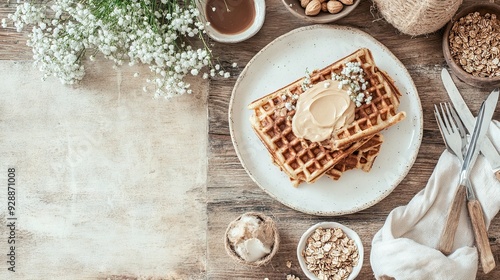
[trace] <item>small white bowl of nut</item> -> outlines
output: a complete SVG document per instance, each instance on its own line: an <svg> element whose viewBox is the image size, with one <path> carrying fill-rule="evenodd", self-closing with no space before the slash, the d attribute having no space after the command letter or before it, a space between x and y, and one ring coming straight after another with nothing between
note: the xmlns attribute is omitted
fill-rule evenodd
<svg viewBox="0 0 500 280"><path fill-rule="evenodd" d="M351 280L356 278L360 271L363 264L364 250L361 240L356 232L349 228L341 224L334 222L321 222L310 227L302 236L299 241L297 249L297 255L300 266L303 271L308 278L314 280L332 279Z"/></svg>
<svg viewBox="0 0 500 280"><path fill-rule="evenodd" d="M355 9L361 0L282 0L283 3L288 10L295 16L311 23L329 23L340 19L346 16Z"/></svg>

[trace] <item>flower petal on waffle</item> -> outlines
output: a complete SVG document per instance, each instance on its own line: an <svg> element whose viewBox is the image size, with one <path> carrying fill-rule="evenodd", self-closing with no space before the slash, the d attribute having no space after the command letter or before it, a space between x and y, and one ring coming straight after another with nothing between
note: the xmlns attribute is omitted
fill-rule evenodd
<svg viewBox="0 0 500 280"><path fill-rule="evenodd" d="M405 112L397 112L400 103L399 98L401 94L394 84L394 81L384 72L380 70L376 66L370 51L367 49L361 49L357 51L331 66L331 71L339 74L347 62L359 62L365 73L370 83L370 88L366 89L372 95L372 101L368 104L363 104L355 110L355 121L351 124L344 127L333 132L331 142L333 147L340 148L351 143L379 132L397 123L405 118Z"/></svg>

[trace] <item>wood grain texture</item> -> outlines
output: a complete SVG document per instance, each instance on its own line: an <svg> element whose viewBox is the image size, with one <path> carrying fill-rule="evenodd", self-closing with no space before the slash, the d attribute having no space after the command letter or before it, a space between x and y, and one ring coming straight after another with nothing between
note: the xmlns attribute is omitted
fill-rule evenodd
<svg viewBox="0 0 500 280"><path fill-rule="evenodd" d="M296 245L301 235L309 226L322 221L334 221L343 223L357 231L363 241L365 248L364 264L358 279L373 279L373 273L369 261L371 241L374 235L382 226L389 212L396 207L407 204L426 184L440 155L445 148L433 116L433 104L449 100L440 79L441 67L447 67L441 50L442 30L433 34L414 38L401 34L374 12L370 1L363 1L353 13L334 24L352 26L366 32L389 48L407 68L417 87L423 108L424 127L422 144L415 164L401 184L387 197L377 204L358 213L337 217L318 217L304 214L291 209L275 201L255 184L241 167L231 142L228 120L228 107L232 89L238 75L247 63L258 51L277 37L299 27L307 25L287 12L280 1L266 1L267 7L266 21L261 31L254 37L244 42L231 45L214 43L214 51L226 66L236 61L239 65L237 69L231 69L236 76L229 80L211 79L209 94L209 160L207 190L208 194L207 201L208 212L207 279L286 279L286 275L293 274L303 279L307 279L301 271L296 256ZM269 265L257 269L245 267L235 263L224 253L223 234L228 224L245 211L261 211L275 218L282 237L281 248ZM475 115L487 92L473 88L459 81L455 80L467 103ZM497 260L500 256L500 227L498 217L492 221L489 231L489 235L492 251ZM495 269L486 275L479 271L478 279L500 279L500 271ZM496 110L495 119L500 117L500 110ZM289 269L286 265L288 260L293 264Z"/></svg>
<svg viewBox="0 0 500 280"><path fill-rule="evenodd" d="M466 187L462 185L460 185L457 190L453 199L451 206L449 207L447 216L444 228L439 241L439 249L443 254L448 255L452 252L453 246L458 225L461 211L465 203Z"/></svg>
<svg viewBox="0 0 500 280"><path fill-rule="evenodd" d="M0 27L0 60L30 60L32 57L32 53L31 48L25 45L28 38L28 33L25 31L21 32L17 32L13 26L8 26L10 27L4 28ZM14 13L16 8L15 0L13 3L9 3L10 1L2 1L2 4L0 4L0 19L7 18L8 14Z"/></svg>
<svg viewBox="0 0 500 280"><path fill-rule="evenodd" d="M16 208L18 214L16 252L16 273L8 272L5 260L0 265L0 279L91 279L123 276L123 279L200 279L204 278L206 249L206 197L207 151L206 102L208 84L193 86L197 93L178 100L175 104L151 98L151 93L143 93L140 81L132 78L135 72L146 73L150 70L138 65L114 71L111 62L94 64L81 84L71 87L63 85L56 79L40 80L42 74L27 61L0 61L0 159L0 170L16 167L18 182ZM0 243L7 249L8 226L1 226L0 231ZM0 216L6 225L7 212L5 207ZM189 154L179 147L179 143L189 146ZM6 191L1 197L7 205Z"/></svg>
<svg viewBox="0 0 500 280"><path fill-rule="evenodd" d="M211 42L213 51L225 68L231 72L233 77L229 79L210 79L208 102L208 164L206 204L208 217L206 226L207 254L205 273L205 279L286 279L286 275L293 274L303 279L307 279L298 266L296 255L296 246L301 235L309 226L322 221L334 221L342 223L354 229L359 234L365 248L364 264L358 279L374 279L369 259L371 239L382 226L389 212L396 207L404 205L425 186L444 147L442 140L433 116L433 104L449 100L440 79L441 67L447 67L441 50L442 31L424 36L414 37L403 35L380 17L373 8L371 1L362 1L355 11L335 24L357 28L371 35L389 48L407 68L417 87L422 104L424 122L422 143L416 162L406 177L390 195L372 207L354 214L337 217L318 217L301 213L287 207L273 199L257 186L243 169L236 155L230 137L228 121L228 109L231 92L237 77L249 60L260 50L277 37L307 24L291 15L279 0L268 0L266 4L266 21L261 31L251 39L237 44L223 44ZM224 251L223 235L228 224L241 214L248 211L261 211L274 218L281 235L280 250L269 265L257 269L245 267L232 261ZM26 47L27 33L16 33L13 28L0 29L0 60L29 60L32 56L30 48ZM474 115L488 92L473 88L459 81L454 80ZM500 260L500 218L496 217L491 223L488 233L490 245L496 261ZM486 275L479 270L477 278L483 280L500 279L500 272L498 268ZM15 10L15 4L1 4L0 9L0 19ZM494 118L500 120L500 111L498 106ZM233 68L229 66L236 61L239 67ZM291 268L286 266L287 260L292 262ZM122 279L119 275L109 279ZM466 0L465 3L472 3L472 0Z"/></svg>
<svg viewBox="0 0 500 280"><path fill-rule="evenodd" d="M487 274L494 269L496 265L495 260L492 253L489 241L486 226L484 219L484 214L480 202L476 199L467 202L467 207L474 233L476 243L479 253L479 258L483 272L483 273Z"/></svg>
<svg viewBox="0 0 500 280"><path fill-rule="evenodd" d="M206 254L206 198L207 110L208 82L200 79L192 82L194 94L178 99L173 103L160 99L154 100L151 92L144 93L141 87L146 85L145 78L133 79L134 72L146 76L149 70L145 65L127 66L114 70L111 62L98 59L88 67L84 80L78 85L66 86L50 76L45 82L41 81L42 73L32 67L31 50L25 46L26 34L0 28L0 166L2 182L6 177L8 168L15 167L18 181L16 208L18 214L15 272L7 271L6 252L1 254L0 279L131 279L204 279ZM7 187L0 197L2 202L0 236L1 251L8 250L7 237L12 236L6 222L7 216ZM13 8L0 9L0 19ZM189 147L188 151L179 148L181 144Z"/></svg>

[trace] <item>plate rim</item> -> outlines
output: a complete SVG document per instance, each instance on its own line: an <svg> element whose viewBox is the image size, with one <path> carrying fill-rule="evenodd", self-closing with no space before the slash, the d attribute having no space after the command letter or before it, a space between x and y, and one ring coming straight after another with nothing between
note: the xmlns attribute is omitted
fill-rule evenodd
<svg viewBox="0 0 500 280"><path fill-rule="evenodd" d="M239 75L235 83L231 92L231 96L229 102L228 114L229 130L232 143L237 156L243 168L255 184L269 196L280 203L294 210L307 214L318 216L338 216L356 213L369 208L380 202L393 192L396 187L404 180L413 166L418 156L423 136L423 111L419 94L412 77L402 62L382 43L369 34L359 29L352 27L332 24L328 25L324 24L316 24L307 26L299 27L279 36L270 42L255 54L248 62ZM276 43L291 35L313 29L328 29L350 31L358 34L367 38L372 42L376 44L386 52L400 68L404 69L404 74L409 78L410 86L415 92L415 97L418 101L416 105L421 113L418 117L418 123L420 126L416 140L415 152L408 161L408 165L405 166L401 175L392 183L391 187L387 189L379 196L375 199L348 211L317 211L306 209L302 207L285 202L274 194L262 186L256 179L252 173L247 167L240 153L235 137L232 117L233 111L233 105L235 97L235 93L238 86L245 77L254 61L258 59L261 55Z"/></svg>

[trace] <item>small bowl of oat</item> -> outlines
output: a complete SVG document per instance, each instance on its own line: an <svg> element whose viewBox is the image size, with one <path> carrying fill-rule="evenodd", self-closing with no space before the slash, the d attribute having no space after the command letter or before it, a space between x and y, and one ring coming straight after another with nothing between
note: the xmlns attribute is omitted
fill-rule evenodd
<svg viewBox="0 0 500 280"><path fill-rule="evenodd" d="M453 74L466 83L476 87L487 88L491 88L500 86L500 6L493 3L484 3L471 5L459 10L445 29L442 45L444 57Z"/></svg>
<svg viewBox="0 0 500 280"><path fill-rule="evenodd" d="M308 22L317 24L334 22L346 16L355 9L361 0L282 0L283 3L288 10L295 16Z"/></svg>
<svg viewBox="0 0 500 280"><path fill-rule="evenodd" d="M314 280L319 279L334 279L351 280L356 278L360 271L363 264L364 252L363 245L357 233L351 229L341 224L334 222L321 222L310 227L302 236L299 241L297 249L297 255L300 266L307 277Z"/></svg>

